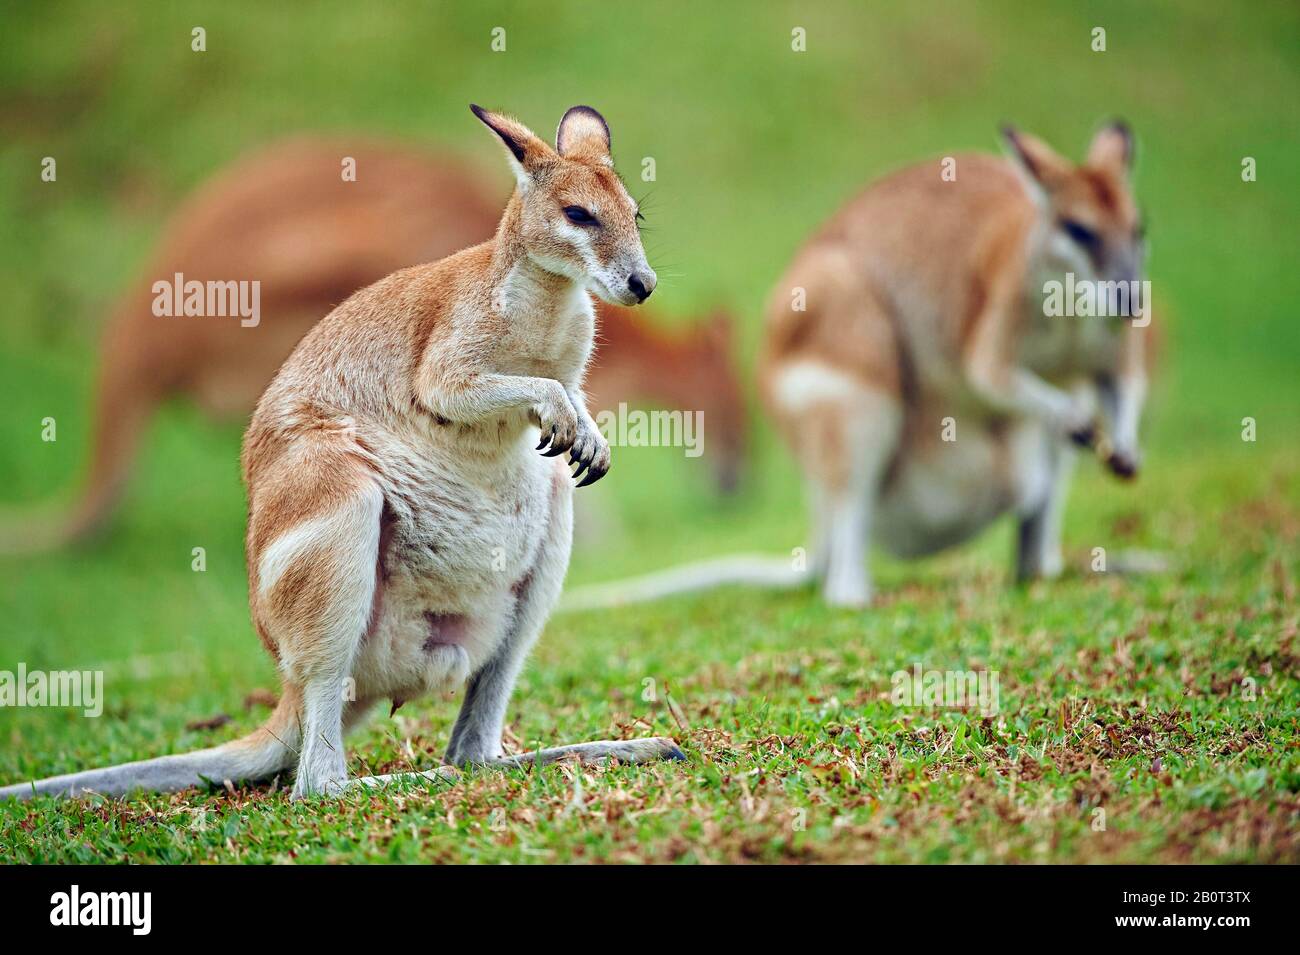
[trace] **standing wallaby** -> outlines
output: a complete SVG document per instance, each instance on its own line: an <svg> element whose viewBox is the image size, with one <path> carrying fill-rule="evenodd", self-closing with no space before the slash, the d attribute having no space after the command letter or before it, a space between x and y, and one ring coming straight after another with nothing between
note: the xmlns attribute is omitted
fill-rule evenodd
<svg viewBox="0 0 1300 955"><path fill-rule="evenodd" d="M1139 283L1145 243L1130 183L1134 143L1126 126L1112 123L1096 133L1083 165L1073 164L1030 135L1004 130L1012 161L980 155L957 156L947 176L941 162L919 164L883 179L845 207L798 254L772 299L760 374L764 401L808 476L815 532L812 567L832 604L861 605L872 595L865 559L872 540L903 556L924 555L963 541L1009 510L1019 521L1018 577L1051 576L1061 571L1060 520L1075 443L1094 444L1098 435L1093 422L1098 397L1110 431L1106 463L1120 477L1133 477L1139 465L1138 423L1145 392L1149 301L1134 296L1134 322L1118 317L1048 317L1044 284L1072 273L1071 283Z"/></svg>
<svg viewBox="0 0 1300 955"><path fill-rule="evenodd" d="M78 502L62 520L34 516L18 528L0 528L0 552L37 550L73 541L99 528L122 493L137 446L156 407L171 396L187 395L214 418L246 417L281 364L310 327L353 292L397 270L438 259L491 237L500 218L502 204L495 189L459 162L418 146L377 140L303 137L271 145L233 164L207 182L177 211L146 268L117 302L103 340L89 466ZM594 409L615 408L620 401L643 401L702 411L709 428L709 448L717 482L724 491L733 488L744 454L744 406L731 354L727 315L721 314L683 334L656 328L654 318L599 302L600 341L589 370L587 388ZM254 326L226 317L161 317L152 313L153 282L178 275L200 283L248 279L260 282L260 314Z"/></svg>
<svg viewBox="0 0 1300 955"><path fill-rule="evenodd" d="M402 270L353 295L310 330L263 394L245 438L242 465L249 498L247 557L254 626L279 665L284 689L268 724L242 740L204 751L8 787L0 796L183 788L207 779L259 779L297 765L293 797L338 791L347 781L343 733L379 699L402 701L440 687L467 686L445 757L452 765L490 763L501 757L503 721L515 678L559 595L570 552L572 477L587 485L607 473L611 452L585 407L581 386L596 327L589 288L606 301L629 306L647 299L657 284L640 242L636 206L613 169L608 126L597 111L580 105L563 114L553 149L518 121L474 106L472 110L502 141L518 182L494 238L438 262ZM645 741L631 741L607 751L630 758L645 756ZM668 741L650 741L653 755L681 756Z"/></svg>

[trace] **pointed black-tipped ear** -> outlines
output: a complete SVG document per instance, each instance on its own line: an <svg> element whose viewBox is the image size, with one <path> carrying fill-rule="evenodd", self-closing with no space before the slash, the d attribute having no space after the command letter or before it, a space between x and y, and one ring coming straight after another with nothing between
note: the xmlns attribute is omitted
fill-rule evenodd
<svg viewBox="0 0 1300 955"><path fill-rule="evenodd" d="M599 112L589 106L579 105L568 109L557 126L556 139L556 150L562 157L572 159L590 159L609 161L611 152L611 138L608 124Z"/></svg>
<svg viewBox="0 0 1300 955"><path fill-rule="evenodd" d="M1070 170L1070 163L1060 156L1043 141L1029 134L1022 132L1009 124L1002 124L1001 134L1011 156L1020 168L1030 177L1049 190L1063 178Z"/></svg>
<svg viewBox="0 0 1300 955"><path fill-rule="evenodd" d="M470 104L470 108L474 115L498 136L517 161L521 163L525 160L525 151L523 146L500 119L490 112L475 104Z"/></svg>
<svg viewBox="0 0 1300 955"><path fill-rule="evenodd" d="M521 182L540 165L553 158L554 154L550 147L522 123L502 113L486 110L472 103L470 107L475 116L497 135L508 151L516 176Z"/></svg>
<svg viewBox="0 0 1300 955"><path fill-rule="evenodd" d="M1127 123L1121 120L1114 120L1102 127L1094 136L1088 150L1086 161L1087 165L1097 168L1108 169L1122 176L1127 174L1133 166L1135 148L1133 135Z"/></svg>

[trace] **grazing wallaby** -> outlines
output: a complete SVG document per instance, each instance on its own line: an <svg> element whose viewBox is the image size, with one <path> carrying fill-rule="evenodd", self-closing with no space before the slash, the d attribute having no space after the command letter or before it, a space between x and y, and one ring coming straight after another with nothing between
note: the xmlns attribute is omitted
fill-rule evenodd
<svg viewBox="0 0 1300 955"><path fill-rule="evenodd" d="M859 605L870 599L866 549L873 540L902 556L923 555L963 541L1009 510L1019 521L1018 577L1053 576L1061 570L1060 520L1075 443L1094 444L1097 398L1109 427L1107 464L1120 477L1133 477L1139 465L1138 422L1146 388L1145 348L1150 303L1137 293L1145 243L1130 181L1134 145L1128 129L1117 122L1097 132L1082 166L1073 164L1030 135L1005 129L1010 161L981 155L956 157L954 179L937 161L908 168L873 185L832 219L798 254L773 297L761 365L761 389L767 406L808 476L816 538L811 561L829 603ZM1122 282L1134 317L1047 317L1044 284L1068 274L1072 283Z"/></svg>
<svg viewBox="0 0 1300 955"><path fill-rule="evenodd" d="M265 390L245 437L242 465L249 498L247 553L252 618L281 672L284 692L267 724L244 739L217 748L8 787L0 796L181 789L206 780L260 779L297 765L294 798L340 790L347 782L343 732L381 698L399 702L440 687L467 686L445 756L452 765L491 763L501 758L503 719L517 673L559 595L570 552L573 478L590 485L610 468L610 450L587 410L580 386L596 328L590 289L606 301L629 306L648 299L657 284L639 238L636 206L613 169L608 126L596 110L574 106L559 123L554 150L515 119L473 106L474 113L503 143L518 184L492 239L437 262L400 271L351 296L310 331ZM669 740L597 743L600 753L630 760L681 754Z"/></svg>
<svg viewBox="0 0 1300 955"><path fill-rule="evenodd" d="M829 603L860 606L871 598L866 551L873 540L904 556L923 555L963 541L1009 510L1019 521L1018 577L1052 576L1061 570L1060 520L1075 443L1098 443L1093 417L1098 398L1110 432L1097 446L1112 472L1129 479L1139 468L1138 428L1151 352L1150 304L1143 295L1125 299L1142 313L1132 323L1121 317L1049 317L1044 314L1044 284L1070 271L1079 282L1139 280L1145 244L1130 184L1133 146L1128 128L1114 123L1095 135L1085 163L1076 167L1033 136L1006 130L1010 161L980 154L956 157L954 180L937 161L907 168L866 189L806 244L774 292L759 368L763 399L809 478L815 537L809 566L800 569L788 558L740 555L699 562L632 579L578 588L565 596L567 610L609 607L732 583L795 587L820 576Z"/></svg>
<svg viewBox="0 0 1300 955"><path fill-rule="evenodd" d="M232 165L204 185L178 210L147 267L115 306L103 342L89 467L78 503L63 521L33 520L18 533L0 533L0 550L28 551L70 542L100 527L123 490L135 450L155 408L172 395L189 395L214 418L246 416L280 365L309 328L354 291L400 269L438 259L491 237L500 218L501 203L488 185L461 164L415 146L378 141L302 138L278 143ZM709 453L720 488L731 489L744 454L745 416L723 314L697 332L667 333L621 306L597 304L600 338L587 381L595 410L637 400L702 411L709 428ZM260 313L255 324L228 317L161 317L153 313L153 283L179 275L198 283L256 280L260 283Z"/></svg>

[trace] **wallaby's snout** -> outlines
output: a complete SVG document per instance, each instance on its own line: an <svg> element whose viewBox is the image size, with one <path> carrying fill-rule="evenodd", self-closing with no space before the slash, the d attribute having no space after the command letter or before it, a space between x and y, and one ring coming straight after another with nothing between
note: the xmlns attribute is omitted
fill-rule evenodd
<svg viewBox="0 0 1300 955"><path fill-rule="evenodd" d="M652 294L657 283L657 278L654 272L647 267L642 271L635 271L629 276L627 284L629 289L636 298L638 303L644 302Z"/></svg>

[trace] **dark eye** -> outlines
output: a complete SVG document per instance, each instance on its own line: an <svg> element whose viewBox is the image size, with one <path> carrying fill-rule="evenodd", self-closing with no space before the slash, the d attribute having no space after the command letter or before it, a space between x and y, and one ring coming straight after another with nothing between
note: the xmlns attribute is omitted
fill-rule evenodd
<svg viewBox="0 0 1300 955"><path fill-rule="evenodd" d="M566 206L563 211L568 219L573 223L584 226L594 226L598 225L598 220L586 209L580 206Z"/></svg>
<svg viewBox="0 0 1300 955"><path fill-rule="evenodd" d="M1086 248L1092 248L1099 242L1097 233L1076 221L1065 218L1061 224L1063 229L1072 241Z"/></svg>

